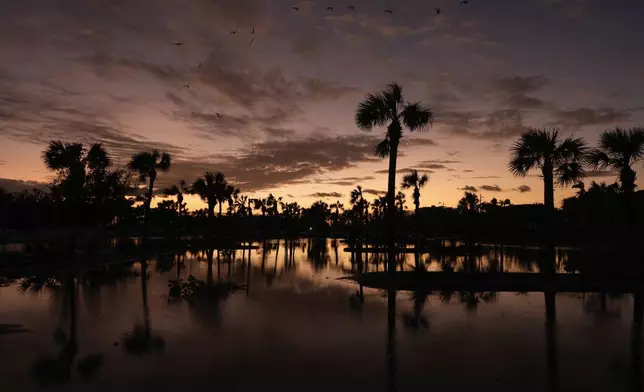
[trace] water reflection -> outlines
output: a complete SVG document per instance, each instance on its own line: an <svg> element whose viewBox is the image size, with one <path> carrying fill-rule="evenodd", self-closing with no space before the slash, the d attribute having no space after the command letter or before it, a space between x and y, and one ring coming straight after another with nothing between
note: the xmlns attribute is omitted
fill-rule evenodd
<svg viewBox="0 0 644 392"><path fill-rule="evenodd" d="M271 389L300 390L304 384L310 390L402 390L417 389L458 390L475 389L510 391L523 390L640 390L642 386L642 300L640 295L601 293L515 293L457 290L419 290L409 293L369 288L340 277L387 270L387 255L366 252L346 253L342 240L282 240L256 242L257 249L192 249L157 255L142 262L39 276L5 278L0 293L0 390L30 390L37 386L62 385L73 390L145 389L175 385L188 389L211 387L214 378L219 388L243 390ZM573 251L558 248L551 252L502 246L479 247L448 244L447 249L432 249L430 253L396 255L396 269L420 274L437 270L475 273L564 271ZM190 275L200 282L199 295L172 296L169 281L187 282ZM620 377L615 376L615 361L622 363ZM553 257L552 269L543 261Z"/></svg>

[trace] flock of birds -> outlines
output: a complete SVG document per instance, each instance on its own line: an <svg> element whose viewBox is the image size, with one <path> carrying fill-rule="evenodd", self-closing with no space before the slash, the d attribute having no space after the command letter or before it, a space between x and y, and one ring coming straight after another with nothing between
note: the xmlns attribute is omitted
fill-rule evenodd
<svg viewBox="0 0 644 392"><path fill-rule="evenodd" d="M256 32L254 26L250 31L251 37L248 44L249 48L252 45L256 38ZM357 12L357 8L353 5L349 5L345 8L353 12ZM384 10L383 12L393 16L394 10L389 8ZM229 35L235 35L239 32L240 28L236 28L230 31ZM435 14L440 15L443 10L439 7L434 7ZM185 44L181 41L175 41L173 45L179 47ZM331 6L327 6L326 9L327 12L334 12L335 8ZM467 5L470 0L461 0L460 3L462 5ZM291 9L296 12L300 11L300 8L296 6L292 6ZM217 118L221 118L223 116L219 113L215 113ZM203 63L199 62L197 68L201 69ZM191 88L190 84L184 84L184 88Z"/></svg>

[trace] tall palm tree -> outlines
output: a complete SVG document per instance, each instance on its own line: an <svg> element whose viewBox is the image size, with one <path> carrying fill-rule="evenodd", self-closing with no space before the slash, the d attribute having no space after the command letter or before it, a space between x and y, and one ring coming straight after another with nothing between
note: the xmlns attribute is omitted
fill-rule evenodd
<svg viewBox="0 0 644 392"><path fill-rule="evenodd" d="M208 217L211 221L214 217L214 208L218 201L218 195L219 188L216 183L216 175L211 172L206 172L203 178L198 178L193 184L191 188L191 192L199 196L208 206Z"/></svg>
<svg viewBox="0 0 644 392"><path fill-rule="evenodd" d="M617 128L601 133L599 147L591 150L588 156L588 164L593 169L612 169L619 173L618 178L623 192L629 194L633 193L635 189L636 172L632 169L632 165L644 158L644 127L634 127L636 128L626 129Z"/></svg>
<svg viewBox="0 0 644 392"><path fill-rule="evenodd" d="M358 106L355 117L356 127L369 132L373 127L387 125L387 131L384 140L375 147L374 154L381 158L389 157L388 190L388 203L391 218L396 213L394 204L396 183L395 182L398 148L400 141L403 136L403 124L411 131L423 131L433 122L434 114L428 109L423 108L419 102L412 103L405 100L400 85L393 83L388 85L384 91L367 95L365 99Z"/></svg>
<svg viewBox="0 0 644 392"><path fill-rule="evenodd" d="M185 194L189 193L189 189L185 181L181 180L178 185L172 185L171 187L164 189L163 194L167 196L176 196L178 202L176 203L179 216L181 216L184 203L183 204Z"/></svg>
<svg viewBox="0 0 644 392"><path fill-rule="evenodd" d="M512 155L509 165L509 169L516 177L525 177L531 169L540 169L544 184L544 204L550 210L554 210L554 185L565 186L575 183L585 176L582 165L587 153L587 148L583 139L572 136L562 139L557 128L547 129L530 128L527 132L523 133L520 138L511 148Z"/></svg>
<svg viewBox="0 0 644 392"><path fill-rule="evenodd" d="M143 152L133 155L128 165L129 169L134 172L138 173L140 182L144 183L148 181L148 187L144 203L146 222L149 215L151 201L153 196L154 186L158 176L158 172L166 172L170 170L172 158L170 154L165 152L161 153L156 149L150 152Z"/></svg>
<svg viewBox="0 0 644 392"><path fill-rule="evenodd" d="M421 177L417 170L412 170L412 172L404 176L401 186L402 189L406 189L413 188L413 200L415 207L415 212L417 213L420 206L420 188L424 187L429 180L428 176L424 173Z"/></svg>

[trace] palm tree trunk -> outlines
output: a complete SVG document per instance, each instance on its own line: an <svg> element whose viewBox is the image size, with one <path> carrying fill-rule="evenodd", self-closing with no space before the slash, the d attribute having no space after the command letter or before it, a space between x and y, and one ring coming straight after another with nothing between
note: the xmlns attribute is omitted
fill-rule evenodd
<svg viewBox="0 0 644 392"><path fill-rule="evenodd" d="M546 339L546 352L548 380L548 390L554 392L558 390L558 383L559 379L558 368L558 349L556 325L556 309L555 294L551 292L544 293L546 312L546 321L545 325Z"/></svg>
<svg viewBox="0 0 644 392"><path fill-rule="evenodd" d="M393 392L397 391L397 370L396 347L397 334L396 333L396 290L391 288L388 290L387 322L387 335L386 356L388 391Z"/></svg>
<svg viewBox="0 0 644 392"><path fill-rule="evenodd" d="M224 203L220 202L219 203L219 209L218 216L221 217L222 213L222 204Z"/></svg>
<svg viewBox="0 0 644 392"><path fill-rule="evenodd" d="M552 165L546 164L542 170L544 185L544 204L548 211L554 210L554 187L553 170Z"/></svg>
<svg viewBox="0 0 644 392"><path fill-rule="evenodd" d="M397 155L399 140L394 139L390 141L389 167L388 180L388 189L387 200L388 204L387 208L388 222L388 231L390 252L389 255L389 271L395 272L395 256L393 252L395 231L395 220L396 210L395 201L396 177Z"/></svg>
<svg viewBox="0 0 644 392"><path fill-rule="evenodd" d="M145 206L145 220L147 221L148 219L151 206L151 201L153 196L153 192L155 181L156 180L154 176L150 176L150 178L149 187L146 195Z"/></svg>
<svg viewBox="0 0 644 392"><path fill-rule="evenodd" d="M632 391L640 391L642 382L642 327L644 315L644 303L641 293L635 293L633 296L633 314L631 334L631 345L632 387Z"/></svg>

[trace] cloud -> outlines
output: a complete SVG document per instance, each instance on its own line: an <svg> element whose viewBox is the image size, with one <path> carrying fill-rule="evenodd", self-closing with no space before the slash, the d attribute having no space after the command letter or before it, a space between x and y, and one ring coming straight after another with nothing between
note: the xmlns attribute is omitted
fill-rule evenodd
<svg viewBox="0 0 644 392"><path fill-rule="evenodd" d="M467 173L475 172L473 171L475 170L467 169L466 170L462 170L462 172Z"/></svg>
<svg viewBox="0 0 644 392"><path fill-rule="evenodd" d="M471 178L475 179L497 179L502 178L499 176L476 176Z"/></svg>
<svg viewBox="0 0 644 392"><path fill-rule="evenodd" d="M425 138L413 137L415 138L407 137L402 139L402 142L405 146L410 147L421 147L434 146L438 146L438 145L434 140Z"/></svg>
<svg viewBox="0 0 644 392"><path fill-rule="evenodd" d="M182 179L190 180L208 170L217 170L222 172L234 183L244 191L249 192L273 188L282 185L298 183L318 175L353 167L360 163L380 161L372 155L373 145L377 142L375 138L366 135L359 134L347 136L312 136L300 139L282 139L256 143L226 154L219 154L193 159L182 159L174 163L171 171L159 179L163 183L174 183Z"/></svg>
<svg viewBox="0 0 644 392"><path fill-rule="evenodd" d="M549 79L541 75L535 75L531 76L525 76L503 77L495 79L492 85L499 91L511 95L521 95L533 93L550 83Z"/></svg>
<svg viewBox="0 0 644 392"><path fill-rule="evenodd" d="M20 192L25 190L40 189L38 190L49 191L49 184L44 182L24 180L18 180L12 179L0 178L0 188L10 193L16 192Z"/></svg>
<svg viewBox="0 0 644 392"><path fill-rule="evenodd" d="M373 189L370 189L366 188L368 189L363 189L363 193L366 194L378 196L383 196L387 194L387 192Z"/></svg>
<svg viewBox="0 0 644 392"><path fill-rule="evenodd" d="M416 170L423 173L428 173L432 174L436 172L429 170L425 170L422 168L400 168L402 169L397 169L396 172L398 174L405 174L410 173L414 170ZM373 173L380 174L388 174L388 169L384 169L382 170L378 170Z"/></svg>
<svg viewBox="0 0 644 392"><path fill-rule="evenodd" d="M526 185L521 185L516 188L512 189L521 193L524 193L532 191L532 189L530 186Z"/></svg>
<svg viewBox="0 0 644 392"><path fill-rule="evenodd" d="M467 185L462 188L459 188L459 190L461 190L469 192L478 192L478 189L476 187L468 185Z"/></svg>
<svg viewBox="0 0 644 392"><path fill-rule="evenodd" d="M497 185L484 185L480 186L481 191L482 190L492 192L502 192L503 190Z"/></svg>
<svg viewBox="0 0 644 392"><path fill-rule="evenodd" d="M630 110L618 110L608 107L594 108L582 107L570 110L555 109L552 114L557 124L564 126L579 127L597 125L602 125L618 123L626 121L630 119Z"/></svg>
<svg viewBox="0 0 644 392"><path fill-rule="evenodd" d="M432 159L430 160L426 160L419 162L419 165L436 164L452 164L461 163L461 161L459 160L448 160L436 159Z"/></svg>
<svg viewBox="0 0 644 392"><path fill-rule="evenodd" d="M363 177L346 177L334 179L327 179L315 180L316 183L320 183L325 184L343 186L353 186L361 183L367 181L375 179L375 177L371 176L365 176Z"/></svg>
<svg viewBox="0 0 644 392"><path fill-rule="evenodd" d="M511 108L509 109L500 109L487 112L462 112L446 110L437 115L435 123L444 127L443 131L448 134L468 138L482 140L502 140L515 137L524 132L527 128L524 124L521 110L517 108Z"/></svg>
<svg viewBox="0 0 644 392"><path fill-rule="evenodd" d="M342 198L343 196L343 194L336 192L327 192L329 193L322 192L319 192L308 195L308 196L316 198Z"/></svg>
<svg viewBox="0 0 644 392"><path fill-rule="evenodd" d="M618 174L612 171L592 170L590 170L585 172L586 177L589 178L597 178L608 177L612 177L617 175Z"/></svg>

